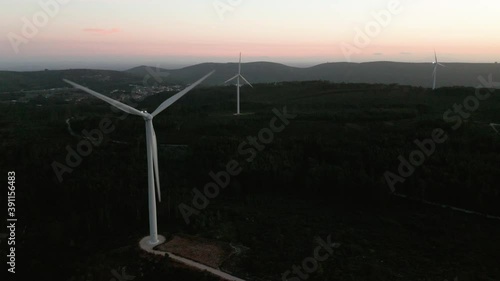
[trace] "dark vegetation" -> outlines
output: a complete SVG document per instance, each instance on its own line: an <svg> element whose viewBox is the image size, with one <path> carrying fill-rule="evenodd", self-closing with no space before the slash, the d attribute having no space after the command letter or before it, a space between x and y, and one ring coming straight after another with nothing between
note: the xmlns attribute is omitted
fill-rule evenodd
<svg viewBox="0 0 500 281"><path fill-rule="evenodd" d="M342 246L307 280L450 280L457 276L462 280L500 280L498 265L500 258L500 221L450 211L417 203L426 200L500 216L500 138L487 124L500 121L500 98L497 91L479 107L462 127L455 131L443 119L444 112L474 93L474 88L442 88L434 92L422 88L394 85L339 84L317 81L254 85L256 89L242 88L242 111L254 113L234 118L235 100L234 86L197 89L155 118L154 123L160 147L159 155L163 200L158 206L160 232L165 235L180 232L246 245L251 250L244 268L251 280L281 280L281 274L311 255L315 246L314 237L331 237ZM15 170L20 224L18 270L37 272L39 277L56 275L62 280L111 280L111 270L124 266L138 280L215 280L183 268L175 267L165 260L142 256L135 243L148 231L146 162L143 119L131 115L123 120L106 103L97 102L76 104L60 100L56 96L23 104L0 104L1 172ZM71 117L73 131L97 129L103 117L111 118L116 129L71 173L64 174L64 181L59 183L51 165L55 160L65 165L66 145L75 148L79 140L68 133L65 120ZM415 149L414 140L429 138L434 128L444 128L450 139L437 147L436 152L403 183L397 185L397 191L414 199L409 201L392 196L384 178L386 170L397 173L399 155L406 157ZM192 223L186 226L178 208L179 203L191 203L193 187L201 189L210 181L209 171L221 171L231 158L239 161L244 169L200 215L192 217ZM250 164L237 152L239 144L269 125L274 107L280 110L284 107L297 116ZM137 108L154 110L169 94L161 94L143 100ZM97 90L106 90L103 83L96 83Z"/></svg>

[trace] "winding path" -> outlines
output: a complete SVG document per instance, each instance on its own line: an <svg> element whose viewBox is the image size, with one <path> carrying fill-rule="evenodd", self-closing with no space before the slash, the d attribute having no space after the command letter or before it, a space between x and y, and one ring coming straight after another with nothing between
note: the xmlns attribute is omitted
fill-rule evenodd
<svg viewBox="0 0 500 281"><path fill-rule="evenodd" d="M221 278L225 280L232 281L245 281L245 280L234 276L227 273L214 268L212 268L202 264L189 259L184 258L169 252L158 251L153 248L158 245L153 245L149 244L149 237L144 237L139 243L141 249L151 254L163 256L167 256L173 260L180 263L188 266L202 271L206 271ZM165 238L161 236L160 238L160 244L165 243Z"/></svg>

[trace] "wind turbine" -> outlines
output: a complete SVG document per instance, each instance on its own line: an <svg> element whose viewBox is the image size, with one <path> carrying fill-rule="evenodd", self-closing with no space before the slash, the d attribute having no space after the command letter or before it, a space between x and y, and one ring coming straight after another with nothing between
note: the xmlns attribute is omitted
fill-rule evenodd
<svg viewBox="0 0 500 281"><path fill-rule="evenodd" d="M237 113L234 115L240 115L240 87L245 84L240 84L240 78L249 85L253 88L253 87L241 74L241 52L240 55L238 69L238 73L233 77L224 82L227 83L235 79L237 79L237 85L236 83L237 89Z"/></svg>
<svg viewBox="0 0 500 281"><path fill-rule="evenodd" d="M440 66L444 67L446 66L438 62L438 60L437 55L435 50L434 49L435 59L433 63L434 64L433 77L433 88L431 89L435 90L436 88L437 72L438 66Z"/></svg>
<svg viewBox="0 0 500 281"><path fill-rule="evenodd" d="M158 236L157 229L156 204L155 191L155 183L159 202L161 202L161 197L159 177L158 158L157 143L156 136L152 121L154 117L170 106L187 93L215 72L214 70L180 92L166 100L151 114L146 111L140 111L130 106L117 101L73 82L65 79L63 81L73 86L74 88L79 89L92 95L106 102L127 113L141 117L145 120L147 153L148 171L148 192L149 216L150 236L145 238L150 245L156 245L161 243ZM160 238L164 241L164 237Z"/></svg>

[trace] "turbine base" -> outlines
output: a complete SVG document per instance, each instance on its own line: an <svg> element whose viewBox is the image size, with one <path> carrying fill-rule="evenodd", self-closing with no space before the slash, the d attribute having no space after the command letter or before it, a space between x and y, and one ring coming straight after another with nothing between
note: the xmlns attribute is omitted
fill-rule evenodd
<svg viewBox="0 0 500 281"><path fill-rule="evenodd" d="M253 112L245 112L243 113L235 113L232 115L237 116L242 116L248 115L252 115L256 114Z"/></svg>
<svg viewBox="0 0 500 281"><path fill-rule="evenodd" d="M158 235L158 241L151 241L151 240L150 236L147 236L141 239L139 243L141 249L145 250L145 251L149 252L153 251L153 248L165 242L166 240L166 238L164 236L160 235Z"/></svg>

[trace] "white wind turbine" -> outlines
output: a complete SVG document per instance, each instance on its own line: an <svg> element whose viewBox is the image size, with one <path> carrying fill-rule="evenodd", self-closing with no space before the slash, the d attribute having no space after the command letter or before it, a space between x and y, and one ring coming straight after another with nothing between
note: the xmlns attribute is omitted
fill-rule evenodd
<svg viewBox="0 0 500 281"><path fill-rule="evenodd" d="M435 59L433 63L434 64L433 77L433 88L431 89L435 90L436 88L437 72L438 66L440 66L444 67L446 66L438 62L436 51L434 49Z"/></svg>
<svg viewBox="0 0 500 281"><path fill-rule="evenodd" d="M253 88L253 87L241 74L241 54L240 52L240 56L238 68L238 73L233 77L224 82L227 83L235 79L237 79L237 85L236 83L237 89L237 113L234 115L240 115L240 87L245 84L240 84L240 78L249 85Z"/></svg>
<svg viewBox="0 0 500 281"><path fill-rule="evenodd" d="M143 117L145 121L148 169L148 192L149 216L150 236L145 238L150 245L156 245L162 242L159 238L157 231L156 202L155 193L155 182L159 202L161 202L161 197L159 177L158 159L157 142L155 132L152 121L154 117L167 108L215 72L214 70L199 80L189 86L180 92L166 100L151 114L146 111L140 111L128 105L122 103L68 80L63 79L63 81L104 101L127 113ZM163 241L164 237L160 237Z"/></svg>

